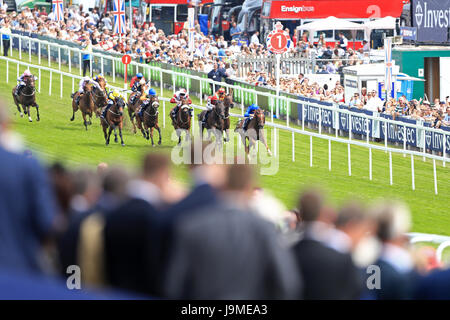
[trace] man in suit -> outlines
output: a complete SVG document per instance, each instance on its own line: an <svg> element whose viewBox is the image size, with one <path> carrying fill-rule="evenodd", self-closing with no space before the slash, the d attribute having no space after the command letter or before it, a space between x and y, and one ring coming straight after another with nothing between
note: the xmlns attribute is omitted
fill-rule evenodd
<svg viewBox="0 0 450 320"><path fill-rule="evenodd" d="M414 298L422 300L450 300L450 269L445 270L436 270L424 277L419 280L415 290Z"/></svg>
<svg viewBox="0 0 450 320"><path fill-rule="evenodd" d="M294 259L290 252L280 244L275 228L269 223L259 217L250 210L248 204L253 192L253 172L249 165L229 165L226 184L219 196L219 201L213 205L199 209L194 213L180 217L174 227L174 238L165 280L165 297L177 299L296 299L300 297L301 279Z"/></svg>
<svg viewBox="0 0 450 320"><path fill-rule="evenodd" d="M2 182L0 186L0 267L21 272L43 272L43 244L50 236L54 230L55 201L49 183L46 171L34 159L10 152L0 145L0 175ZM0 137L8 134L9 122L6 105L0 100Z"/></svg>
<svg viewBox="0 0 450 320"><path fill-rule="evenodd" d="M411 215L409 209L403 203L391 203L387 202L380 204L373 209L373 215L377 221L377 237L381 241L382 245L381 253L378 259L374 264L380 268L380 284L381 288L377 290L372 290L375 297L380 300L388 300L413 299L414 286L418 279L418 275L415 270L413 260L407 248L409 242L406 234L409 230L411 225Z"/></svg>
<svg viewBox="0 0 450 320"><path fill-rule="evenodd" d="M191 152L190 156L191 162L189 169L194 182L194 186L191 192L180 201L171 206L161 214L161 223L158 229L160 246L160 252L161 272L165 272L167 262L171 253L174 237L173 230L177 222L183 217L190 216L198 212L216 205L218 201L218 192L224 186L226 173L225 166L216 163L208 164L207 153L205 150L208 144L206 143L198 143L194 142L191 147Z"/></svg>
<svg viewBox="0 0 450 320"><path fill-rule="evenodd" d="M301 196L298 207L304 224L304 229L303 238L294 246L293 251L302 273L304 281L303 297L306 299L318 300L325 299L359 299L362 290L361 279L349 253L337 250L330 245L335 237L335 232L332 225L335 219L334 213L324 206L324 200L318 191L307 191Z"/></svg>

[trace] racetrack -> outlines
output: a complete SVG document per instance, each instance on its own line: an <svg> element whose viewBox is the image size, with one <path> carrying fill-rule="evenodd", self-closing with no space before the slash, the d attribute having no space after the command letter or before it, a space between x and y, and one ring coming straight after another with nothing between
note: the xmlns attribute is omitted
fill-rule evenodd
<svg viewBox="0 0 450 320"><path fill-rule="evenodd" d="M369 181L369 171L368 150L360 147L352 147L352 176L348 177L347 158L347 145L332 142L332 171L328 172L328 141L313 138L313 168L309 167L309 137L296 135L295 142L295 162L292 162L291 146L291 133L279 131L279 169L277 175L260 177L262 187L270 190L289 207L294 206L299 189L304 185L319 184L329 191L331 201L335 204L339 204L348 199L360 199L367 202L383 197L394 197L402 199L410 205L413 213L414 231L418 232L450 235L450 214L448 207L450 196L450 167L443 168L441 162L437 162L437 171L439 195L434 195L433 166L431 161L423 162L421 157L415 160L416 191L411 191L411 179L410 158L393 153L393 186L389 186L389 154L373 150L373 181ZM162 146L152 147L139 133L135 135L131 132L128 116L126 114L126 128L124 134L125 148L112 142L110 146L105 147L99 119L95 119L87 132L83 128L81 114L77 112L75 121L69 122L72 112L70 95L73 82L68 78L64 79L64 97L59 99L60 78L54 75L52 84L49 84L49 74L44 72L41 76L41 91L36 98L40 106L41 122L36 122L35 110L32 110L33 123L29 123L27 118L20 118L13 103L11 89L15 85L16 67L10 65L9 76L9 83L5 83L6 63L0 60L0 95L6 99L11 108L14 127L25 139L27 145L46 162L61 161L72 166L94 166L103 161L113 164L121 164L131 168L137 166L142 153L153 150L162 150L170 152L177 142L171 139L173 130L168 117L170 105L166 105L166 127L162 129ZM177 166L174 172L180 181L188 183L188 178L183 166ZM52 86L52 96L48 95L48 85ZM162 103L159 120L162 127ZM165 91L165 97L171 96L171 91ZM199 100L192 96L194 103L199 104ZM37 59L33 57L32 63L37 64Z"/></svg>

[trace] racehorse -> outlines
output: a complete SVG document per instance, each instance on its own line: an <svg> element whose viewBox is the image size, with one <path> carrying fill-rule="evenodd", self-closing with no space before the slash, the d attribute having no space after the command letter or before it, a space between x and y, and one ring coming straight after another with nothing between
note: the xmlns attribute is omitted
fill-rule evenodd
<svg viewBox="0 0 450 320"><path fill-rule="evenodd" d="M203 130L206 128L208 132L208 140L210 140L212 130L216 138L216 143L221 142L222 138L222 133L224 129L225 115L225 107L223 101L218 101L217 103L210 112L207 120L204 127L202 121L205 116L207 111L205 110L200 113L198 117L199 122L200 134L201 139L203 139Z"/></svg>
<svg viewBox="0 0 450 320"><path fill-rule="evenodd" d="M153 134L153 130L155 127L159 134L159 138L158 145L161 145L161 130L158 124L158 115L159 101L156 96L151 96L149 99L149 105L143 113L143 120L138 115L136 118L137 124L143 135L148 141L151 137L152 146L154 146ZM142 103L140 107L142 109Z"/></svg>
<svg viewBox="0 0 450 320"><path fill-rule="evenodd" d="M136 117L136 110L141 106L142 102L141 98L142 94L142 93L138 91L131 94L130 94L127 105L128 105L128 112L130 120L133 126L133 130L135 134L137 132L136 125L134 120ZM131 100L134 95L135 99L134 97L134 103L131 103Z"/></svg>
<svg viewBox="0 0 450 320"><path fill-rule="evenodd" d="M94 111L96 115L97 119L100 115L101 111L105 106L107 103L106 83L106 81L102 78L101 77L98 81L100 88L100 89L96 87L93 87L91 92L93 101L94 103Z"/></svg>
<svg viewBox="0 0 450 320"><path fill-rule="evenodd" d="M224 110L224 116L225 114L224 122L224 126L223 130L224 130L226 134L226 138L224 138L224 142L228 142L230 140L229 133L230 126L229 109L234 107L234 104L232 98L233 96L232 91L233 93L232 89L230 89L230 93L226 95L223 101L225 109Z"/></svg>
<svg viewBox="0 0 450 320"><path fill-rule="evenodd" d="M106 114L105 118L100 118L102 119L101 124L103 129L106 146L108 146L110 141L110 137L113 130L114 130L114 135L115 137L114 142L116 143L118 142L117 133L117 127L119 130L119 134L121 141L121 146L125 146L123 139L122 133L123 123L123 111L125 106L125 102L123 98L120 97L115 100L113 105L111 106ZM108 127L109 129L107 133Z"/></svg>
<svg viewBox="0 0 450 320"><path fill-rule="evenodd" d="M172 121L172 125L176 131L179 140L178 144L181 144L181 138L182 130L186 130L186 141L190 140L190 135L189 131L191 126L191 119L190 108L185 99L181 99L181 105L177 113L175 120Z"/></svg>
<svg viewBox="0 0 450 320"><path fill-rule="evenodd" d="M244 121L242 120L237 123L235 130L235 132L239 132L243 143L245 147L245 151L248 156L250 151L251 147L255 146L259 139L264 145L269 155L273 155L268 147L266 140L264 136L263 130L265 122L265 117L263 109L257 109L254 114L254 118L249 121L246 132L243 128ZM248 138L248 146L246 142Z"/></svg>
<svg viewBox="0 0 450 320"><path fill-rule="evenodd" d="M29 122L32 122L30 111L31 106L35 107L37 112L37 121L40 121L39 106L36 102L35 91L36 93L35 85L35 81L34 77L28 77L26 80L25 85L22 89L19 96L16 96L15 93L16 87L14 87L12 92L13 98L21 117L23 117L23 114L28 115ZM23 111L23 113L20 107L21 104Z"/></svg>
<svg viewBox="0 0 450 320"><path fill-rule="evenodd" d="M91 87L90 83L85 83L83 88L84 92L80 98L79 105L76 104L76 97L81 94L77 91L73 97L72 105L73 111L73 115L70 121L73 121L75 118L75 113L79 108L83 116L84 124L87 131L87 126L92 124L91 119L92 121L92 115L95 109L95 108L92 96ZM86 115L90 116L89 117L89 121L86 120Z"/></svg>

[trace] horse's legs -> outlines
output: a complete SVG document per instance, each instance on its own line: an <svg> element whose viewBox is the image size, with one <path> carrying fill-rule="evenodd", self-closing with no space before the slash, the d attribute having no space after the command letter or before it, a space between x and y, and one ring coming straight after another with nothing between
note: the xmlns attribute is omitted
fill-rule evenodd
<svg viewBox="0 0 450 320"><path fill-rule="evenodd" d="M102 122L102 126L105 140L106 145L108 145L109 144L108 139L107 132L108 126Z"/></svg>
<svg viewBox="0 0 450 320"><path fill-rule="evenodd" d="M230 134L230 129L227 129L225 130L226 134L226 138L224 138L224 142L226 142L230 141L230 137L229 132Z"/></svg>
<svg viewBox="0 0 450 320"><path fill-rule="evenodd" d="M162 140L161 134L161 130L157 123L156 122L155 128L157 129L159 136L158 146L159 145L161 145L161 138Z"/></svg>
<svg viewBox="0 0 450 320"><path fill-rule="evenodd" d="M14 95L14 101L17 107L17 109L19 112L21 117L23 117L23 113L21 109L20 105L16 97Z"/></svg>
<svg viewBox="0 0 450 320"><path fill-rule="evenodd" d="M124 146L125 146L123 139L122 131L123 125L123 123L121 122L118 127L119 127L119 134L121 141L121 145Z"/></svg>
<svg viewBox="0 0 450 320"><path fill-rule="evenodd" d="M35 106L37 114L37 119L35 120L40 121L39 109L39 105L36 103L35 102Z"/></svg>
<svg viewBox="0 0 450 320"><path fill-rule="evenodd" d="M89 118L88 125L92 125L92 113L93 112L89 113Z"/></svg>
<svg viewBox="0 0 450 320"><path fill-rule="evenodd" d="M129 106L128 108L128 112L130 120L133 126L133 131L135 135L137 131L135 122L134 120L135 114L133 114L133 112Z"/></svg>
<svg viewBox="0 0 450 320"><path fill-rule="evenodd" d="M181 129L176 129L176 133L179 139L178 144L179 145L181 145Z"/></svg>
<svg viewBox="0 0 450 320"><path fill-rule="evenodd" d="M88 127L88 124L86 118L86 113L82 112L82 117L83 115L84 124L87 132L88 128L87 125Z"/></svg>
<svg viewBox="0 0 450 320"><path fill-rule="evenodd" d="M117 130L117 125L114 124L113 126L114 134L115 139L114 140L115 143L118 143Z"/></svg>
<svg viewBox="0 0 450 320"><path fill-rule="evenodd" d="M110 137L113 129L112 126L109 126L109 128L107 138L106 145L109 145L110 141Z"/></svg>
<svg viewBox="0 0 450 320"><path fill-rule="evenodd" d="M31 117L31 111L30 113L31 109L30 111L31 107L28 105L24 107L26 111L25 114L28 114L28 118L29 122L32 122L33 121Z"/></svg>
<svg viewBox="0 0 450 320"><path fill-rule="evenodd" d="M153 132L153 127L151 127L150 130L150 136L152 144L153 148L154 147Z"/></svg>
<svg viewBox="0 0 450 320"><path fill-rule="evenodd" d="M260 139L261 143L262 142L266 149L270 157L271 155L272 157L272 154L269 148L265 137L262 131L262 128L261 131L259 135Z"/></svg>

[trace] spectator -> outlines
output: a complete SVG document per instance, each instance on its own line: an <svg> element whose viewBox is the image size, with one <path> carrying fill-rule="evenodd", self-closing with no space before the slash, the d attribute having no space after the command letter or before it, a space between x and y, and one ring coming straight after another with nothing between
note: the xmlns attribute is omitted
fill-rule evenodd
<svg viewBox="0 0 450 320"><path fill-rule="evenodd" d="M251 37L251 41L249 41L253 44L258 45L260 44L259 39L259 31L255 31Z"/></svg>
<svg viewBox="0 0 450 320"><path fill-rule="evenodd" d="M303 194L299 200L299 212L304 225L304 234L302 239L294 246L293 251L295 255L304 279L304 286L303 297L306 299L356 299L360 298L362 291L362 281L353 262L350 254L338 251L330 246L333 241L333 224L335 220L335 215L330 209L325 207L323 197L316 191L308 191Z"/></svg>
<svg viewBox="0 0 450 320"><path fill-rule="evenodd" d="M26 157L8 151L0 146L0 160L2 164L0 168L2 180L0 187L0 234L3 238L0 242L0 268L4 270L11 270L22 273L35 273L50 272L44 249L44 245L49 239L54 231L55 223L55 208L56 202L53 196L48 179L45 172L35 159ZM0 100L0 135L4 135L9 129L9 122L6 105ZM16 195L27 195L19 200Z"/></svg>
<svg viewBox="0 0 450 320"><path fill-rule="evenodd" d="M6 58L8 56L8 52L10 47L11 35L11 31L9 23L7 20L4 20L4 24L2 28L0 30L1 35L2 33L3 50L4 50L3 54Z"/></svg>
<svg viewBox="0 0 450 320"><path fill-rule="evenodd" d="M230 35L233 41L234 40L239 40L241 35L242 31L239 26L237 26L236 22L233 22L231 27L230 30Z"/></svg>
<svg viewBox="0 0 450 320"><path fill-rule="evenodd" d="M402 204L392 203L384 203L373 208L373 215L377 221L377 236L383 245L381 254L375 265L379 266L381 271L380 278L380 289L373 291L377 299L388 300L409 299L413 297L414 284L417 279L412 258L407 248L407 243L406 232L408 232L411 224L410 212L406 206Z"/></svg>
<svg viewBox="0 0 450 320"><path fill-rule="evenodd" d="M264 221L252 214L247 205L247 200L253 191L252 167L244 165L231 165L227 171L227 180L219 201L215 206L199 211L194 215L180 218L174 231L176 236L166 278L166 289L168 298L195 299L293 299L299 298L300 279L292 255L280 246L274 228Z"/></svg>
<svg viewBox="0 0 450 320"><path fill-rule="evenodd" d="M88 37L85 41L84 49L83 50L84 52L82 56L83 64L83 77L86 76L86 72L89 71L90 76L92 77L92 69L91 65L92 53L92 47L91 42L89 38Z"/></svg>

